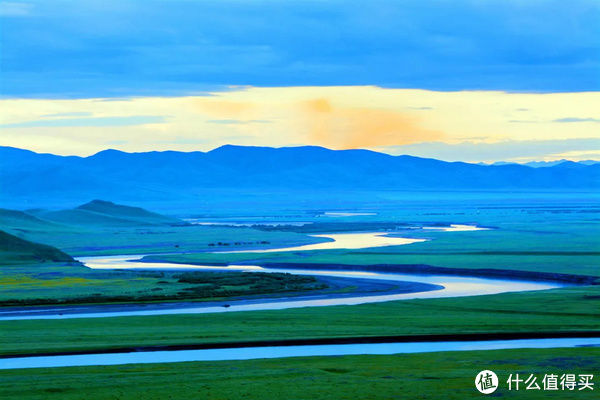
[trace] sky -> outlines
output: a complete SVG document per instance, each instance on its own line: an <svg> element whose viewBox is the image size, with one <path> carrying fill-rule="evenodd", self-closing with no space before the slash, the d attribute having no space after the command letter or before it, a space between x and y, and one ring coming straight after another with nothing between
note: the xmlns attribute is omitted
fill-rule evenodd
<svg viewBox="0 0 600 400"><path fill-rule="evenodd" d="M259 1L124 0L0 1L0 144L56 154L90 155L109 147L127 151L169 150L206 151L224 144L272 146L319 145L335 149L366 148L389 153L478 162L600 158L600 2L593 0L553 1L532 0L370 1L368 7L358 1L296 0Z"/></svg>

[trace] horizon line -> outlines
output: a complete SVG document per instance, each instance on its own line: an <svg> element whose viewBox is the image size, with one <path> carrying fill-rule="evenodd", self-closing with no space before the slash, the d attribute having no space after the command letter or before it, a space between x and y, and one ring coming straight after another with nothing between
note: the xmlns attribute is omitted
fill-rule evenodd
<svg viewBox="0 0 600 400"><path fill-rule="evenodd" d="M600 163L600 160L591 159L579 160L574 160L567 158L561 158L553 160L537 160L522 162L500 160L491 162L477 162L458 160L447 160L430 157L425 157L408 154L392 154L382 151L363 148L335 149L317 145L299 145L279 146L243 145L228 143L218 146L206 151L198 150L192 150L188 151L180 150L173 150L169 149L165 150L131 151L120 150L115 148L106 148L88 155L69 154L65 155L48 152L42 152L25 148L5 145L0 145L0 149L5 148L20 150L29 152L40 155L50 155L58 157L65 157L90 158L105 152L116 152L126 154L170 153L182 153L186 154L197 153L207 154L225 147L253 148L272 149L277 150L281 149L304 148L316 148L334 152L349 151L362 151L380 154L392 157L408 157L440 161L450 163L462 163L476 165L497 166L510 164L528 166L533 163L548 163L546 164L569 162L580 164L587 162Z"/></svg>

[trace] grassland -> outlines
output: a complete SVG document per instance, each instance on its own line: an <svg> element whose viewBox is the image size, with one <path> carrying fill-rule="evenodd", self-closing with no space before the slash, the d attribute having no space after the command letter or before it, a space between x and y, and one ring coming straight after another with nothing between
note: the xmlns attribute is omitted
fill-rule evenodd
<svg viewBox="0 0 600 400"><path fill-rule="evenodd" d="M98 211L106 212L103 206L92 215L100 220L93 224L82 224L73 213L67 213L73 220L63 219L59 222L48 222L17 212L0 212L0 228L29 240L52 245L73 256L170 253L189 253L160 258L178 262L259 264L265 262L288 262L367 265L382 264L424 264L448 268L491 268L600 276L600 228L599 219L600 211L594 198L582 199L574 198L557 205L554 199L532 199L515 202L487 201L483 203L470 201L454 202L447 204L412 205L408 207L382 207L372 216L341 218L324 218L322 211L291 211L286 215L273 216L274 220L285 225L273 226L238 227L217 225L207 226L161 226L151 225L157 218L149 218L145 225L140 223L140 211L136 209L134 215L128 218L139 222L132 226L109 226L104 213L101 219ZM279 253L221 254L211 252L250 249L257 250L314 243L325 239L308 236L314 233L388 230L401 236L425 238L430 241L403 246L354 250L329 250ZM406 228L424 226L447 225L452 223L473 224L494 228L488 231L466 232L440 232ZM123 208L113 208L111 218L123 218ZM236 218L229 216L221 221L245 220L243 216ZM298 226L292 224L299 221L310 223Z"/></svg>
<svg viewBox="0 0 600 400"><path fill-rule="evenodd" d="M25 240L41 243L56 247L72 256L101 255L141 254L171 252L188 252L258 248L281 247L318 242L324 240L309 237L303 233L262 231L245 227L213 226L190 225L177 218L160 215L140 208L124 206L108 202L96 200L75 208L57 211L35 210L28 212L14 210L0 209L0 229ZM0 253L0 262L5 258Z"/></svg>
<svg viewBox="0 0 600 400"><path fill-rule="evenodd" d="M54 229L43 231L29 231L24 234L26 238L55 246L73 256L140 254L182 252L221 251L278 247L285 247L318 242L323 239L316 239L300 233L266 232L243 227L204 226L195 225L191 226L173 226L159 227L155 226L82 228Z"/></svg>
<svg viewBox="0 0 600 400"><path fill-rule="evenodd" d="M327 286L314 278L281 273L275 274L234 272L230 273L206 272L183 273L179 272L122 271L95 271L78 265L50 264L41 268L36 265L23 265L0 268L0 306L16 306L41 305L107 303L151 302L170 301L193 301L212 300L237 296L297 292L322 289Z"/></svg>
<svg viewBox="0 0 600 400"><path fill-rule="evenodd" d="M302 399L325 400L354 399L358 400L399 399L455 399L459 400L484 397L474 387L475 377L480 370L487 369L493 370L499 376L500 386L493 396L511 399L588 399L597 398L597 372L600 368L600 348L575 348L571 349L532 349L456 352L372 356L314 357L217 362L194 362L163 364L140 364L109 366L28 369L0 371L0 397L10 399L113 399L227 399ZM537 375L540 386L544 374L595 374L595 390L555 391L527 390L521 385L520 390L509 391L506 382L510 374L518 373L526 378L531 374Z"/></svg>
<svg viewBox="0 0 600 400"><path fill-rule="evenodd" d="M352 306L317 307L271 311L257 311L237 313L198 314L51 320L28 320L0 321L0 354L13 354L74 351L128 347L290 339L401 335L507 332L542 332L596 330L600 333L600 286L587 287L571 287L544 291L457 298L410 300Z"/></svg>
<svg viewBox="0 0 600 400"><path fill-rule="evenodd" d="M240 228L191 226L176 218L162 216L139 208L123 206L103 201L93 201L76 208L58 211L33 210L28 213L20 211L0 209L0 227L10 232L0 231L0 306L154 301L199 300L311 290L324 287L314 279L283 274L276 275L235 273L231 274L197 273L201 279L197 282L183 282L178 273L166 272L100 271L89 270L74 260L70 255L115 254L164 251L189 251L193 249L262 247L312 242L313 239L301 234L284 234ZM33 241L55 245L61 249L45 244L40 244Z"/></svg>
<svg viewBox="0 0 600 400"><path fill-rule="evenodd" d="M364 230L376 221L395 224L397 235L428 238L428 242L374 249L260 253L209 253L205 251L286 247L315 242L308 234L323 229L321 211L288 217L289 220L309 220L312 225L266 228L215 226L73 227L47 227L27 228L23 236L55 245L75 255L174 252L192 252L153 258L178 262L259 264L273 262L318 263L366 265L377 264L426 264L446 268L485 268L566 273L600 276L598 207L588 202L563 205L543 202L530 205L512 204L484 207L471 205L382 209L376 216L344 218L343 231ZM415 300L366 305L204 315L183 315L40 321L0 321L0 347L4 353L44 352L140 346L188 344L255 340L415 334L600 330L600 286L576 286L549 291L505 294L466 298ZM37 298L41 290L52 290L59 295L100 293L118 296L124 293L154 296L156 287L165 288L164 276L127 272L74 271L70 265L44 269L38 266L22 265L1 268L0 279L7 279L2 291L18 289L7 298ZM477 224L494 228L488 231L466 232L440 232L421 230L406 230L407 226L426 226L451 223ZM15 277L21 274L30 276L20 282Z"/></svg>
<svg viewBox="0 0 600 400"><path fill-rule="evenodd" d="M553 214L546 215L543 220L534 219L528 214L518 221L520 210L513 210L503 218L497 215L498 219L482 216L481 220L494 223L480 223L494 228L487 231L457 232L440 232L417 229L405 230L399 225L399 230L390 232L398 236L425 238L429 241L409 245L352 250L328 250L258 253L204 253L146 256L145 261L161 261L208 264L216 263L253 264L277 263L374 265L379 264L423 264L446 268L497 269L600 276L600 225L588 214L570 214L571 218L567 219L560 213L558 218ZM360 231L372 224L355 221L346 223L346 229ZM280 233L288 233L287 229L294 229L298 235L305 227L290 227ZM466 223L470 222L463 217L456 219Z"/></svg>

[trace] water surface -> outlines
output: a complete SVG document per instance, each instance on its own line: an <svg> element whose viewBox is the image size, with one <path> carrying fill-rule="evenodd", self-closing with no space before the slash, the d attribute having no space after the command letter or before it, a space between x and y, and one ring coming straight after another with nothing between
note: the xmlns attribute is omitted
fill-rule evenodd
<svg viewBox="0 0 600 400"><path fill-rule="evenodd" d="M551 348L587 346L600 346L600 338L561 338L557 339L531 339L517 340L426 342L362 344L281 346L213 349L163 351L77 355L47 356L0 359L0 369L39 368L78 366L135 364L140 363L166 363L196 361L216 361L262 359L290 357L357 355L372 355L420 353L446 351L491 350L504 349L537 348Z"/></svg>
<svg viewBox="0 0 600 400"><path fill-rule="evenodd" d="M316 234L308 236L319 238L326 238L331 240L326 242L289 247L251 250L223 251L215 252L218 253L263 253L293 251L326 250L337 249L357 249L403 245L427 241L426 239L414 238L407 238L388 236L391 232L368 232L366 233L346 233Z"/></svg>

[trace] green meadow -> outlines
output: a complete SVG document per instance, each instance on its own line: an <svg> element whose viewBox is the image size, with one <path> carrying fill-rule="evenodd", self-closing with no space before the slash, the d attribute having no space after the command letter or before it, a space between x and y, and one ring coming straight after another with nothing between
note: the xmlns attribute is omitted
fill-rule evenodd
<svg viewBox="0 0 600 400"><path fill-rule="evenodd" d="M576 348L571 349L531 349L429 353L419 354L307 357L232 361L138 364L111 366L23 369L4 371L0 375L0 394L1 398L38 399L80 399L83 392L86 399L206 399L303 399L328 400L351 399L369 400L386 399L480 399L484 397L474 386L475 377L480 370L490 369L499 376L499 388L489 397L515 399L597 399L597 372L600 368L600 348ZM544 374L595 374L594 390L555 391L529 390L521 383L518 390L509 391L506 381L510 375L518 373L524 380L534 373L541 388Z"/></svg>
<svg viewBox="0 0 600 400"><path fill-rule="evenodd" d="M552 290L467 297L409 300L346 306L313 307L282 310L234 312L219 313L46 320L26 320L0 321L0 354L13 354L76 351L140 346L173 345L292 339L331 338L366 336L382 336L506 332L564 332L586 330L600 330L600 286L582 287L576 286Z"/></svg>
<svg viewBox="0 0 600 400"><path fill-rule="evenodd" d="M428 241L408 245L351 250L346 249L258 253L200 253L145 256L144 261L163 261L183 263L214 264L257 264L272 263L372 265L381 264L422 264L447 268L494 269L600 276L600 227L593 218L594 214L581 213L570 219L545 217L541 220L531 218L523 222L514 221L521 215L520 210L516 210L500 219L482 218L491 229L484 231L456 232L438 232L434 230L410 229L400 225L389 234L404 237L424 238ZM355 221L344 224L348 231L366 231L365 226L371 226L368 222ZM293 231L279 231L275 228L269 228L269 232L300 234L305 227L290 227ZM430 225L422 222L417 227Z"/></svg>
<svg viewBox="0 0 600 400"><path fill-rule="evenodd" d="M36 270L36 266L26 265L6 267L0 271L0 306L29 306L36 305L118 303L179 301L201 301L223 299L231 297L264 295L301 292L328 288L327 285L312 277L300 276L283 273L269 274L265 273L227 272L195 272L191 273L138 271L108 271L90 270L82 266L53 264L45 271Z"/></svg>
<svg viewBox="0 0 600 400"><path fill-rule="evenodd" d="M295 276L288 274L253 274L238 272L223 274L204 272L195 274L200 278L193 282L182 280L181 273L167 272L90 270L75 260L71 256L123 254L146 252L206 250L216 248L237 248L279 246L313 242L311 238L299 233L284 234L265 232L247 228L213 227L190 225L175 217L167 217L134 207L123 206L101 201L93 201L77 208L58 211L35 210L28 212L0 209L0 305L8 306L123 302L136 302L220 299L235 296L247 296L321 289L325 286L312 278Z"/></svg>
<svg viewBox="0 0 600 400"><path fill-rule="evenodd" d="M526 203L482 207L469 204L428 208L383 206L375 215L327 219L321 209L278 214L277 222L307 221L308 225L247 226L191 225L183 221L153 217L144 222L121 214L115 226L110 210L85 210L85 223L64 219L73 213L60 213L60 222L50 213L20 214L8 211L0 215L0 229L30 244L21 246L17 257L13 246L1 246L0 299L6 305L19 298L22 304L58 304L222 299L283 293L283 289L314 290L320 283L289 276L280 282L263 274L205 273L185 278L181 272L158 272L90 270L70 260L70 256L137 254L149 262L166 261L179 263L264 265L271 263L350 265L415 264L451 269L491 269L600 276L598 208L592 200L570 204ZM0 321L0 355L112 349L126 347L182 345L270 340L471 333L600 331L600 285L562 287L551 290L468 297L411 300L348 306L302 308L283 310L77 319ZM179 398L191 398L201 393L206 398L230 398L233 392L260 399L270 391L289 398L306 398L308 385L311 398L432 398L444 388L449 388L447 399L480 396L471 383L477 369L492 368L505 375L511 371L581 370L597 368L598 350L588 348L379 356L300 358L282 360L171 364L2 371L2 392L11 397L18 391L22 398L75 398L82 387L95 387L96 398L168 398L174 378L181 379ZM319 232L385 231L397 236L429 239L412 245L350 250L236 253L218 252L296 246L325 240L309 236ZM447 232L421 229L421 227L472 224L491 228L485 231ZM542 393L501 393L502 397L540 397ZM228 216L224 221L243 222L253 218ZM218 216L204 216L204 220L220 221ZM26 375L36 383L25 387ZM577 392L578 399L591 395ZM561 393L561 398L568 398L572 393ZM18 229L17 222L26 220Z"/></svg>

